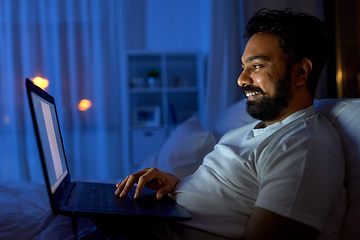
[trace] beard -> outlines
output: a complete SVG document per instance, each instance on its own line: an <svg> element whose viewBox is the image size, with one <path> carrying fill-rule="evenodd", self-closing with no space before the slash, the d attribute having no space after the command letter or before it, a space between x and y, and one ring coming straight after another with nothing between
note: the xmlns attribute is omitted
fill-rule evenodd
<svg viewBox="0 0 360 240"><path fill-rule="evenodd" d="M282 113L282 111L288 107L290 102L293 98L293 93L291 89L291 70L287 69L285 73L278 83L275 89L275 95L272 97L266 97L263 92L259 87L247 86L242 88L243 92L246 91L255 91L253 92L259 91L263 96L262 100L256 101L247 101L246 106L246 110L249 115L256 119L263 121L274 121L280 117Z"/></svg>

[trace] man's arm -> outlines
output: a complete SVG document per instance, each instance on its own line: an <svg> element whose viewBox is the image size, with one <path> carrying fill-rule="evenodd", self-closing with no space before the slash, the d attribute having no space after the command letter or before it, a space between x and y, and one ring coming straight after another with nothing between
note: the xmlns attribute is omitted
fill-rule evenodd
<svg viewBox="0 0 360 240"><path fill-rule="evenodd" d="M317 229L283 216L277 214L265 209L259 207L255 207L251 215L243 237L240 239L245 240L261 240L263 239L270 240L274 239L279 240L298 240L296 239L303 240L309 240L316 239L319 233Z"/></svg>

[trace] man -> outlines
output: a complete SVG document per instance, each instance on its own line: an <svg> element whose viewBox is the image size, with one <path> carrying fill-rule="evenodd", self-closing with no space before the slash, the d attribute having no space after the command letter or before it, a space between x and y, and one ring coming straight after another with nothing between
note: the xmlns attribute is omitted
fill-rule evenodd
<svg viewBox="0 0 360 240"><path fill-rule="evenodd" d="M118 185L117 193L123 198L134 184L138 182L135 198L139 196L144 186L157 191L158 200L170 193L173 198L187 209L194 216L191 221L183 223L184 227L179 230L179 225L168 227L177 237L182 235L186 240L192 237L203 238L211 233L212 238L273 239L337 239L344 211L340 206L344 206L344 159L340 139L336 131L324 116L315 112L313 102L316 86L322 69L326 60L326 42L323 23L315 17L306 14L294 13L289 9L282 11L259 10L250 20L246 28L246 35L249 39L241 59L243 70L237 81L247 98L247 112L260 121L229 132L221 139L212 152L205 157L203 163L194 174L180 181L176 176L153 169L145 169L128 177Z"/></svg>

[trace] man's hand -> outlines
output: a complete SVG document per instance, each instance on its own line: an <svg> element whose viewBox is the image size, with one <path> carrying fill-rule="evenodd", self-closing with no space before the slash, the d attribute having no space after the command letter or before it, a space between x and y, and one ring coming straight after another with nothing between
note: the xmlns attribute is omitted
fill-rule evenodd
<svg viewBox="0 0 360 240"><path fill-rule="evenodd" d="M141 193L143 188L146 187L157 192L156 196L158 200L162 199L164 195L165 196L173 191L175 187L180 181L177 177L169 173L163 172L155 168L145 168L145 169L134 174L128 176L121 182L116 185L117 189L115 195L120 195L121 198L127 195L135 183L137 183L137 186L135 192L134 198L139 197Z"/></svg>

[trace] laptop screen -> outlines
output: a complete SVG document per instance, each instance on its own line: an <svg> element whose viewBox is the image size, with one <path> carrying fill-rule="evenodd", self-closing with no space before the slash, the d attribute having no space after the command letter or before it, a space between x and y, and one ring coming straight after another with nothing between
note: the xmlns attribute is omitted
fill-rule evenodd
<svg viewBox="0 0 360 240"><path fill-rule="evenodd" d="M51 189L52 193L54 193L62 181L68 174L67 166L65 160L65 156L60 135L59 128L54 105L33 92L31 92L31 97L33 101L34 108L35 114L37 121L40 139L43 151L44 158L46 166L46 170L48 175Z"/></svg>

